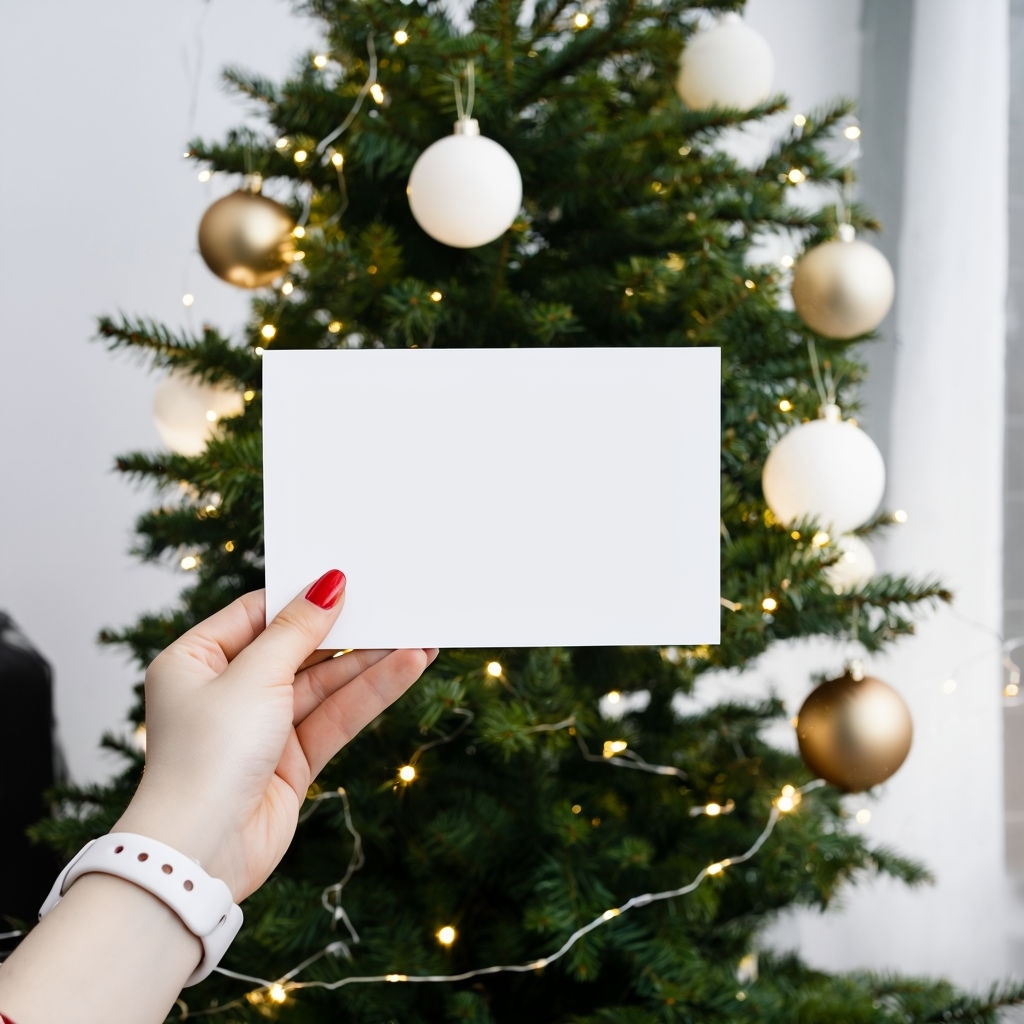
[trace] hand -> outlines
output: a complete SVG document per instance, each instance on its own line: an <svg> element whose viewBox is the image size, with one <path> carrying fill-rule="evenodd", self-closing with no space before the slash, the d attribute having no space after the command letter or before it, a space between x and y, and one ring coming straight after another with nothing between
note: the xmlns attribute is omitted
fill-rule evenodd
<svg viewBox="0 0 1024 1024"><path fill-rule="evenodd" d="M437 654L437 649L354 651L335 658L321 650L319 659L311 656L342 611L345 577L334 569L286 607L265 629L265 592L249 593L186 632L155 659L146 674L146 766L140 788L114 830L134 832L156 838L197 859L207 872L226 881L238 903L266 881L290 844L307 790L327 760L414 683Z"/></svg>

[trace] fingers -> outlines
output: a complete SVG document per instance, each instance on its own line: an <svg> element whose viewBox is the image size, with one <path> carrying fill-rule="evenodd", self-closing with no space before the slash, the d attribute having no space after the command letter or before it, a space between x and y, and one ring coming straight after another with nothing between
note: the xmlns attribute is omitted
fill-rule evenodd
<svg viewBox="0 0 1024 1024"><path fill-rule="evenodd" d="M412 686L437 655L437 648L397 650L388 653L332 692L296 726L296 732L314 778L335 753ZM337 661L343 662L352 655L347 655Z"/></svg>
<svg viewBox="0 0 1024 1024"><path fill-rule="evenodd" d="M344 604L345 576L340 570L331 569L281 610L260 634L238 652L230 668L231 676L249 676L266 684L291 684L297 671L311 653L319 647L336 621Z"/></svg>
<svg viewBox="0 0 1024 1024"><path fill-rule="evenodd" d="M263 631L265 623L265 590L260 590L245 594L188 630L154 660L154 667L181 657L205 665L211 676L220 674L234 658L250 644Z"/></svg>
<svg viewBox="0 0 1024 1024"><path fill-rule="evenodd" d="M312 711L335 692L388 655L390 650L353 650L341 656L322 661L309 667L296 677L294 688L294 711L293 724L298 724Z"/></svg>

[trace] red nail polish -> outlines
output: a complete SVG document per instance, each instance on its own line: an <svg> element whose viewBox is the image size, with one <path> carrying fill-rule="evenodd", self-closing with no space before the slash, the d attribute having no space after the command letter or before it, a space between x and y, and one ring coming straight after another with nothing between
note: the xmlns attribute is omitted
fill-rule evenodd
<svg viewBox="0 0 1024 1024"><path fill-rule="evenodd" d="M310 587L305 596L308 601L326 610L334 607L338 602L346 586L346 575L338 569L331 569L322 576Z"/></svg>

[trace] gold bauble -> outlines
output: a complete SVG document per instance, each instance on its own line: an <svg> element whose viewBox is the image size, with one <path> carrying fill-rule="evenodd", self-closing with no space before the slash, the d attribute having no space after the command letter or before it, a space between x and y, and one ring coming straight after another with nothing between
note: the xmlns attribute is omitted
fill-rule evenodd
<svg viewBox="0 0 1024 1024"><path fill-rule="evenodd" d="M856 239L848 225L844 225L839 238L813 247L798 260L794 268L791 290L795 309L803 321L814 331L829 338L848 339L875 330L888 312L894 299L894 277L889 263L880 251L866 242Z"/></svg>
<svg viewBox="0 0 1024 1024"><path fill-rule="evenodd" d="M215 275L240 288L253 289L267 286L287 271L294 258L293 233L296 223L285 206L256 192L240 189L216 201L207 209L200 222L198 232L199 250L206 264Z"/></svg>
<svg viewBox="0 0 1024 1024"><path fill-rule="evenodd" d="M894 774L902 764L910 750L913 730L909 710L900 695L885 682L870 676L856 677L849 672L840 677L823 682L806 699L798 715L796 729L800 752L808 768L834 786L848 792L858 792L879 784Z"/></svg>

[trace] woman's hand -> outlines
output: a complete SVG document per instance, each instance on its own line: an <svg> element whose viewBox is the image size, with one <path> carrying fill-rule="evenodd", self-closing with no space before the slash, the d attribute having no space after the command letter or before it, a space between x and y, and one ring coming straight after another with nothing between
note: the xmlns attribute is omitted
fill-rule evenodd
<svg viewBox="0 0 1024 1024"><path fill-rule="evenodd" d="M338 750L412 685L436 656L437 649L354 651L338 657L316 650L341 612L346 577L333 569L283 609L265 629L265 592L249 593L188 631L155 659L146 675L146 766L140 788L114 830L140 833L165 842L199 861L207 872L226 881L238 903L261 885L281 859L293 836L300 807L315 776Z"/></svg>

